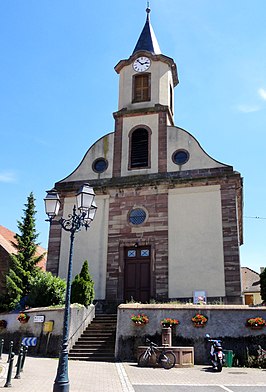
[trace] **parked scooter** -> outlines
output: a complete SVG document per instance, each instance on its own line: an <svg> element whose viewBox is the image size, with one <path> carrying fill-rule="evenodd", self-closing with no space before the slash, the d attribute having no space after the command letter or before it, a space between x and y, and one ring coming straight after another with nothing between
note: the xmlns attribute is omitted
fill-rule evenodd
<svg viewBox="0 0 266 392"><path fill-rule="evenodd" d="M205 335L209 342L211 342L211 346L210 353L211 361L215 370L216 368L218 372L222 372L222 368L225 362L225 356L223 352L223 349L221 344L221 340L215 339L211 339L209 334L207 334Z"/></svg>

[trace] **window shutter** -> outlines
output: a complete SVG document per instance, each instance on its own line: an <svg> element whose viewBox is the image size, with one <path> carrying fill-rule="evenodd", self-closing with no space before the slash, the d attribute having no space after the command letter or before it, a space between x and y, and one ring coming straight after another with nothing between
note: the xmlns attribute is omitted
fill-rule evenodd
<svg viewBox="0 0 266 392"><path fill-rule="evenodd" d="M148 144L149 138L148 132L146 129L140 128L135 130L132 134L131 143L131 166L132 168L143 167L147 167L148 165L148 148L149 142Z"/></svg>

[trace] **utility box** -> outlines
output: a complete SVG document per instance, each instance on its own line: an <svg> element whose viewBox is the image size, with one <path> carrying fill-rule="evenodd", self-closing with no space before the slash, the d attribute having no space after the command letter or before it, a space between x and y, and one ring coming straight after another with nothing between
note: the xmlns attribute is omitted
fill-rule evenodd
<svg viewBox="0 0 266 392"><path fill-rule="evenodd" d="M53 331L54 321L46 321L48 322L44 322L43 328L43 332L51 332Z"/></svg>
<svg viewBox="0 0 266 392"><path fill-rule="evenodd" d="M234 355L232 350L223 350L225 357L225 365L223 366L228 367L232 367L233 365L233 359Z"/></svg>

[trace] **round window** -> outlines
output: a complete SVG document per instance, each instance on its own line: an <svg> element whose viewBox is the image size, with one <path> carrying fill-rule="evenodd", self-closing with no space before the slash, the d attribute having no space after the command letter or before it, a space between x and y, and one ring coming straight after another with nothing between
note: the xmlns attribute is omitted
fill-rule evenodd
<svg viewBox="0 0 266 392"><path fill-rule="evenodd" d="M96 159L93 163L92 167L95 172L100 173L104 172L107 168L108 167L108 163L106 159L102 158L97 158L99 159Z"/></svg>
<svg viewBox="0 0 266 392"><path fill-rule="evenodd" d="M138 225L143 223L145 221L146 217L146 213L143 209L139 208L134 208L136 209L132 209L129 214L129 222L134 225Z"/></svg>
<svg viewBox="0 0 266 392"><path fill-rule="evenodd" d="M182 165L186 163L189 159L189 155L188 151L184 150L177 150L177 151L173 153L172 158L173 162L178 165Z"/></svg>

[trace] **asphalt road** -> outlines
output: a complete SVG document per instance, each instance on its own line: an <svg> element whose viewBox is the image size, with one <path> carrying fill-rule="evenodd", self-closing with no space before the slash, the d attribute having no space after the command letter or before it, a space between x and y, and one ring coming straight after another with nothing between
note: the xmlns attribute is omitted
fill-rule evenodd
<svg viewBox="0 0 266 392"><path fill-rule="evenodd" d="M232 392L266 392L266 386L249 386L245 385L245 386L238 385L234 386L214 385L133 385L134 391L137 392L225 392L223 391Z"/></svg>

